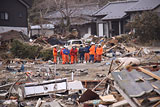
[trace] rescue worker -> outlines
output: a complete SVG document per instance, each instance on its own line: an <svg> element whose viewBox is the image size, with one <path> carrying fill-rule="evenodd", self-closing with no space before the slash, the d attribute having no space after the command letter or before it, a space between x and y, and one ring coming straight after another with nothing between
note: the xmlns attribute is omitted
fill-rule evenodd
<svg viewBox="0 0 160 107"><path fill-rule="evenodd" d="M101 62L101 58L103 53L103 49L101 45L102 44L98 44L98 46L96 50L97 58L97 62Z"/></svg>
<svg viewBox="0 0 160 107"><path fill-rule="evenodd" d="M97 62L97 55L96 50L98 46L96 43L95 48L95 53L94 58L94 62Z"/></svg>
<svg viewBox="0 0 160 107"><path fill-rule="evenodd" d="M71 60L71 64L76 63L78 62L77 55L78 50L77 50L76 46L73 46L71 50L70 51Z"/></svg>
<svg viewBox="0 0 160 107"><path fill-rule="evenodd" d="M79 49L80 59L80 63L83 63L85 51L85 49L82 44Z"/></svg>
<svg viewBox="0 0 160 107"><path fill-rule="evenodd" d="M95 51L95 43L91 42L91 48L89 49L90 53L89 51L90 56L89 63L91 60L93 64L94 63L94 59Z"/></svg>
<svg viewBox="0 0 160 107"><path fill-rule="evenodd" d="M87 43L86 45L85 48L85 58L86 64L89 60L89 51L90 47Z"/></svg>
<svg viewBox="0 0 160 107"><path fill-rule="evenodd" d="M62 63L66 63L64 62L65 60L63 50L66 48L64 47L63 47L60 52L60 54L62 58Z"/></svg>
<svg viewBox="0 0 160 107"><path fill-rule="evenodd" d="M57 45L55 45L53 49L53 53L54 61L53 61L55 65L57 62Z"/></svg>
<svg viewBox="0 0 160 107"><path fill-rule="evenodd" d="M67 46L66 45L64 51L63 49L64 58L64 62L61 64L69 64L69 57L70 51L69 51Z"/></svg>

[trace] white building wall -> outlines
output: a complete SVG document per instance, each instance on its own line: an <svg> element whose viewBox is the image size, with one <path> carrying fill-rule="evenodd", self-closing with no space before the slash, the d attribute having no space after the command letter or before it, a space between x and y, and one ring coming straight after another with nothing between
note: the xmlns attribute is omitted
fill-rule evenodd
<svg viewBox="0 0 160 107"><path fill-rule="evenodd" d="M88 34L92 35L91 34L91 27L88 27Z"/></svg>
<svg viewBox="0 0 160 107"><path fill-rule="evenodd" d="M20 31L24 33L25 35L29 34L26 32L28 31L27 27L10 27L0 26L0 33L9 32L7 31L13 30Z"/></svg>
<svg viewBox="0 0 160 107"><path fill-rule="evenodd" d="M156 12L160 12L160 6L158 7L153 11Z"/></svg>
<svg viewBox="0 0 160 107"><path fill-rule="evenodd" d="M54 34L54 30L52 29L45 29L43 30L43 34L46 34L42 36L52 36ZM40 29L32 29L31 32L32 37L34 35L38 35L36 34L42 35L42 33Z"/></svg>
<svg viewBox="0 0 160 107"><path fill-rule="evenodd" d="M98 36L100 37L104 36L103 25L103 23L99 23L101 24L98 24Z"/></svg>
<svg viewBox="0 0 160 107"><path fill-rule="evenodd" d="M109 27L108 22L107 22L105 23L104 24L104 34L108 39L109 37L109 30L108 25Z"/></svg>

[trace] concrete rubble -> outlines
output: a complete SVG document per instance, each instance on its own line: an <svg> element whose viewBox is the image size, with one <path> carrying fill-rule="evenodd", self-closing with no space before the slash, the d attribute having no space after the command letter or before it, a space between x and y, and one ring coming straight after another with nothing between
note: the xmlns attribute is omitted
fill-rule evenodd
<svg viewBox="0 0 160 107"><path fill-rule="evenodd" d="M121 35L114 38L106 39L108 38L99 38L95 36L90 36L86 39L83 39L84 43L89 43L92 41L103 46L104 51L101 63L80 63L69 65L71 64L62 65L61 63L62 61L59 55L58 65L53 63L52 59L45 61L40 58L31 59L13 58L7 57L6 59L1 56L0 61L0 105L7 107L74 107L117 107L122 106L143 107L141 106L148 107L152 106L155 107L159 104L160 98L160 51L149 48L143 47L124 41L125 35ZM30 46L37 44L44 48L48 48L52 49L52 45L58 45L59 49L64 45L65 41L61 42L57 35L57 38L49 37L51 38L45 38L39 37L35 39L31 42L27 42ZM54 39L56 42L52 43ZM5 52L9 50L7 48Z"/></svg>

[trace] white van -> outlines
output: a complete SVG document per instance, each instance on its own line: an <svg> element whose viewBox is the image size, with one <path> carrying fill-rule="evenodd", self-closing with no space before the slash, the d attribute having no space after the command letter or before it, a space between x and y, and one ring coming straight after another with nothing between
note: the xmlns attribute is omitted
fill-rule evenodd
<svg viewBox="0 0 160 107"><path fill-rule="evenodd" d="M81 46L79 45L83 45L83 41L79 39L71 39L73 40L68 40L66 44L66 47L67 45L69 50L70 48L71 50L72 46L76 46L78 48Z"/></svg>

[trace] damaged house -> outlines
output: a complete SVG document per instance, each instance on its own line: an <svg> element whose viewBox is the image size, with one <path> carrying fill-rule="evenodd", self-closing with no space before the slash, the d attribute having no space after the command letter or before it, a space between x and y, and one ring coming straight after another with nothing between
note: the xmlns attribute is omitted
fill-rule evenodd
<svg viewBox="0 0 160 107"><path fill-rule="evenodd" d="M111 37L117 35L122 34L126 32L125 25L130 18L130 17L125 11L126 9L130 7L138 1L117 1L115 2L110 2L100 9L93 14L93 16L97 17L97 35L102 36Z"/></svg>
<svg viewBox="0 0 160 107"><path fill-rule="evenodd" d="M96 23L94 21L95 18L92 17L93 12L97 11L99 8L98 4L92 3L88 4L79 4L74 6L70 6L68 9L70 20L70 25L71 23L70 30L75 29L78 31L80 37L81 37L85 34L90 34L95 35L96 33ZM50 12L45 18L51 22L52 24L57 25L61 24L63 18L64 20L66 16L59 11L55 11L57 12ZM67 13L67 9L63 9L63 12Z"/></svg>
<svg viewBox="0 0 160 107"><path fill-rule="evenodd" d="M21 31L26 34L27 34L28 24L28 12L27 12L29 7L31 7L32 1L33 0L1 0L0 3L0 33L6 32L10 30L14 30Z"/></svg>
<svg viewBox="0 0 160 107"><path fill-rule="evenodd" d="M125 28L126 23L134 18L134 17L137 12L140 13L146 11L151 11L156 12L159 16L160 14L160 0L130 0L126 1L122 1L110 2L100 9L93 14L97 19L97 35L102 36L110 37L122 34L128 33L130 30Z"/></svg>

